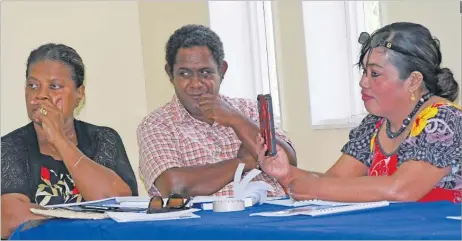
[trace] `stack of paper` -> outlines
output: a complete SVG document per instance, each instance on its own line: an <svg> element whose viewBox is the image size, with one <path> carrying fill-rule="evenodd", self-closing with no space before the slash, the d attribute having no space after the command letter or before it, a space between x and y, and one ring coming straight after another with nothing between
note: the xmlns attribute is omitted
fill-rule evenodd
<svg viewBox="0 0 462 241"><path fill-rule="evenodd" d="M150 197L138 197L134 196L132 197L117 197L85 202L45 206L44 209L31 209L31 212L40 215L50 217L74 219L100 219L111 218L118 222L127 222L150 221L167 220L191 218L197 218L201 217L193 213L201 209L174 210L166 213L161 213L147 214L146 212ZM96 208L112 207L119 208L139 208L143 211L132 212L128 211L119 211L115 212L111 211L107 211L103 213L87 211L89 206Z"/></svg>
<svg viewBox="0 0 462 241"><path fill-rule="evenodd" d="M193 213L201 209L191 209L181 210L163 213L157 213L149 214L143 213L121 212L105 212L109 217L118 222L129 222L150 221L173 220L178 219L201 218Z"/></svg>

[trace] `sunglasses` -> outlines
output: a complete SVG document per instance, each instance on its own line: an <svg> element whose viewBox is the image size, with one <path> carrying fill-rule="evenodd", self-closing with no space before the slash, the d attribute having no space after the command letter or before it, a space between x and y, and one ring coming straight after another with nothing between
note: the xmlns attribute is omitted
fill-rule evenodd
<svg viewBox="0 0 462 241"><path fill-rule="evenodd" d="M371 49L381 46L392 50L400 53L406 55L418 58L420 59L420 57L416 55L411 53L405 49L390 42L385 40L383 35L387 33L382 33L376 34L372 38L370 34L366 32L362 32L358 38L358 42L362 45L363 45L363 50L362 54L363 54Z"/></svg>
<svg viewBox="0 0 462 241"><path fill-rule="evenodd" d="M167 203L164 203L164 199L160 196L154 196L150 199L147 211L147 214L158 213L162 213L169 212L177 210L182 210L189 209L187 205L191 199L190 197L185 199L186 198L179 194L173 194L171 195L170 195L166 202Z"/></svg>

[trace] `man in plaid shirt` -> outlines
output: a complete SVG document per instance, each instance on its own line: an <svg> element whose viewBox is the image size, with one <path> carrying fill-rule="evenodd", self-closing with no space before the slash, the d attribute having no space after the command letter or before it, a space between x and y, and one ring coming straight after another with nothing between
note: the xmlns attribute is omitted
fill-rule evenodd
<svg viewBox="0 0 462 241"><path fill-rule="evenodd" d="M258 109L256 101L239 98L231 98L218 94L220 86L228 66L224 58L223 44L218 36L210 28L200 25L187 25L175 31L168 41L166 47L166 61L165 70L176 92L172 100L143 119L137 130L138 141L140 149L140 175L150 195L167 196L175 192L187 196L220 195L233 196L232 183L235 171L240 162L245 164L245 172L257 167L256 137L259 133L258 120ZM288 139L280 130L276 130L277 145L282 148L278 155L287 155L292 165L296 166L296 158L292 143ZM265 181L273 186L274 190L270 195L275 196L285 195L283 188L275 179L263 173L253 179Z"/></svg>

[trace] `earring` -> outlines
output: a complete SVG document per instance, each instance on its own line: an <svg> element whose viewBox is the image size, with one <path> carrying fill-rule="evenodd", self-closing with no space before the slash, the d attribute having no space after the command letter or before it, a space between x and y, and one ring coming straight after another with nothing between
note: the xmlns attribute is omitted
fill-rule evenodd
<svg viewBox="0 0 462 241"><path fill-rule="evenodd" d="M411 100L414 101L415 101L416 97L415 99L415 96L413 92L411 95Z"/></svg>

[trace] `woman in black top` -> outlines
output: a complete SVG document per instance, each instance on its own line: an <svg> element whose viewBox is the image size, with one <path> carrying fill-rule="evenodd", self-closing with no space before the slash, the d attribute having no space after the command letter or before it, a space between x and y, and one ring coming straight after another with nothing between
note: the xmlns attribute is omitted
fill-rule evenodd
<svg viewBox="0 0 462 241"><path fill-rule="evenodd" d="M116 131L108 127L97 126L74 119L73 112L85 95L84 78L84 66L81 58L73 48L59 44L46 44L31 52L27 62L25 96L28 114L32 122L6 135L1 138L1 203L2 237L8 237L18 225L28 220L45 218L29 212L30 208L47 205L95 200L109 197L138 195L136 179L128 159L122 140Z"/></svg>

